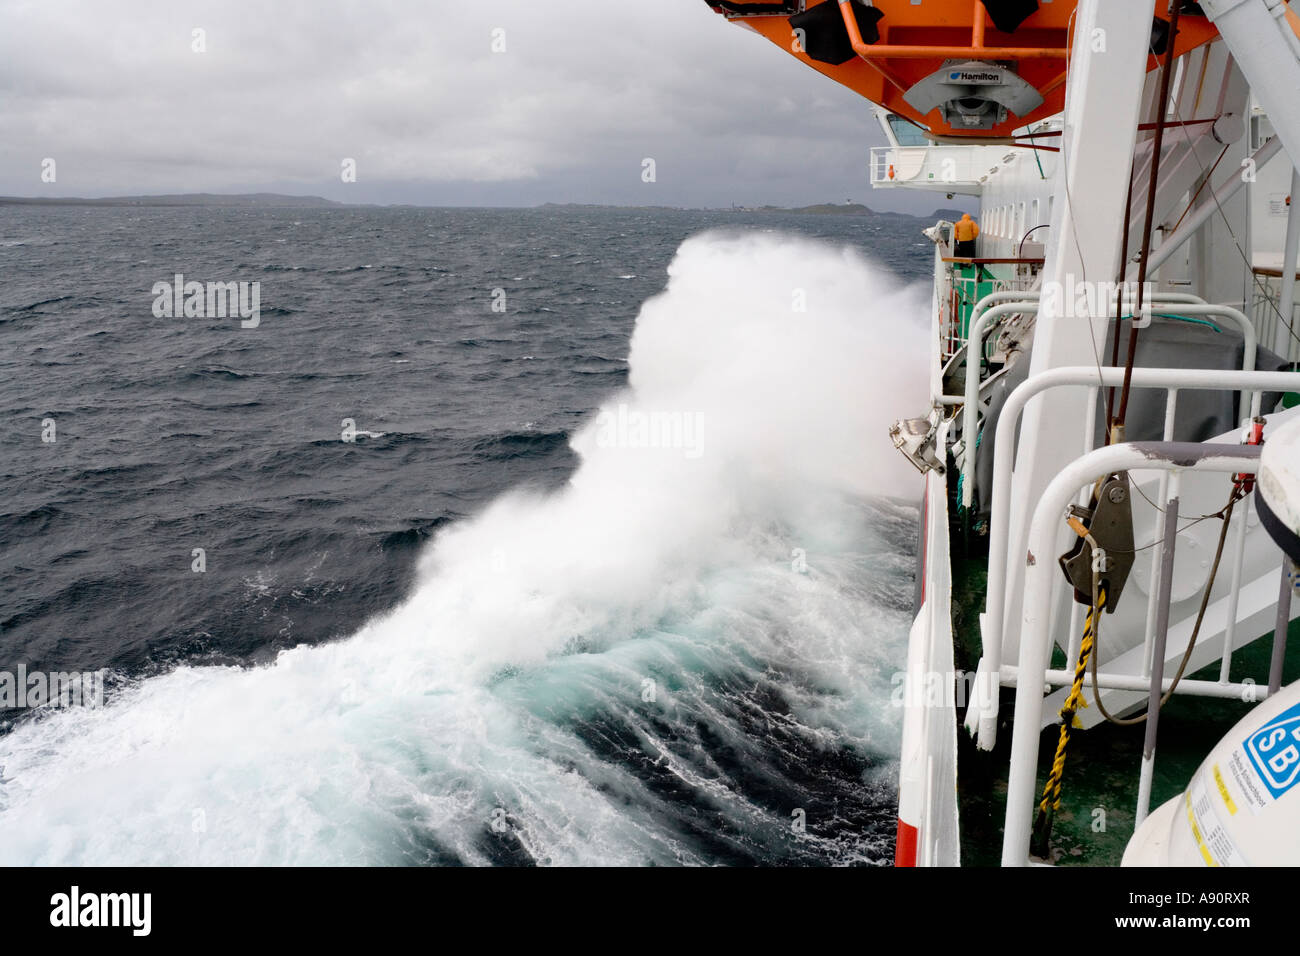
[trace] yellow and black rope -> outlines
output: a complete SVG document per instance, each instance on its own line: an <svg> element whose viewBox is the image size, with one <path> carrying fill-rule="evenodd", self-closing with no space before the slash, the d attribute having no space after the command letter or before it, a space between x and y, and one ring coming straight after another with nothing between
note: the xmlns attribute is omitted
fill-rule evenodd
<svg viewBox="0 0 1300 956"><path fill-rule="evenodd" d="M1051 769L1043 793L1034 827L1033 853L1044 858L1048 857L1051 831L1055 812L1060 808L1063 781L1068 746L1077 711L1085 705L1083 690L1089 661L1094 649L1096 629L1094 623L1103 611L1106 600L1106 588L1102 586L1096 590L1096 600L1087 617L1070 693L1067 697L1060 712L1061 723L1058 742Z"/></svg>
<svg viewBox="0 0 1300 956"><path fill-rule="evenodd" d="M1060 807L1067 750L1077 711L1087 705L1083 695L1083 685L1091 663L1094 696L1101 714L1108 722L1128 726L1146 721L1147 714L1132 718L1119 718L1107 712L1101 701L1097 678L1097 655L1096 646L1097 626L1107 603L1107 589L1101 582L1098 566L1094 564L1092 586L1092 601L1086 621L1070 692L1060 711L1061 723L1057 747L1034 825L1031 852L1040 858L1049 859L1051 833L1055 813ZM1237 476L1227 504L1218 512L1202 516L1201 520L1213 517L1221 518L1222 525L1214 559L1190 640L1171 686L1159 701L1161 708L1173 694L1187 667L1197 640L1220 563L1235 503L1247 494L1246 476ZM1097 552L1098 544L1079 520L1071 516L1066 523Z"/></svg>

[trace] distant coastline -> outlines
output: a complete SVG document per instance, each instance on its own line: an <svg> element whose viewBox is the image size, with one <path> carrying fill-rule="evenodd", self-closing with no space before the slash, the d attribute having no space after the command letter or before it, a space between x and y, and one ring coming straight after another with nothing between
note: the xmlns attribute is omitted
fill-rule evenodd
<svg viewBox="0 0 1300 956"><path fill-rule="evenodd" d="M80 198L74 197L60 198L0 196L0 205L58 205L81 206L253 206L311 208L344 207L349 205L315 196L296 196L271 193L237 194L194 193L190 194L149 195L98 198Z"/></svg>
<svg viewBox="0 0 1300 956"><path fill-rule="evenodd" d="M772 205L750 206L710 207L631 206L566 203L545 203L533 208L564 210L634 210L731 212L756 214L815 215L858 217L932 218L930 216L890 211L878 211L857 203L827 203L796 207L783 207ZM937 210L936 215L940 213L950 214L952 210Z"/></svg>
<svg viewBox="0 0 1300 956"><path fill-rule="evenodd" d="M374 208L454 208L404 203L380 204L339 202L321 197L268 193L236 194L191 193L185 194L143 195L97 198L0 196L0 205L123 207L240 207L321 209ZM889 211L877 211L858 203L824 203L799 207L761 206L691 207L590 204L548 202L528 207L484 207L489 208L522 208L583 211L689 211L750 213L758 215L771 214L934 219L959 217L958 211L939 209L929 216Z"/></svg>

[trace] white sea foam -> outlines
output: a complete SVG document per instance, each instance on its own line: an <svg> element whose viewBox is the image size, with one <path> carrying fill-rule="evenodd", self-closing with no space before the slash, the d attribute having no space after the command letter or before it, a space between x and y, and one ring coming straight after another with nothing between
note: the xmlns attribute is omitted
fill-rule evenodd
<svg viewBox="0 0 1300 956"><path fill-rule="evenodd" d="M101 709L59 712L0 737L0 863L384 863L531 859L553 863L710 862L710 850L678 826L641 762L676 781L742 835L737 852L757 854L789 837L789 816L746 794L708 741L760 763L787 736L865 754L892 753L898 712L889 706L889 672L901 662L908 615L879 601L879 576L907 577L906 549L870 530L865 496L919 492L916 476L888 444L887 423L924 405L924 301L852 252L779 236L707 234L684 242L670 268L667 290L644 305L632 339L629 389L609 398L604 409L690 414L704 423L699 452L598 440L597 416L572 439L581 463L566 488L550 495L516 492L440 534L421 560L417 584L406 603L344 641L283 652L273 664L251 668L187 667L137 683ZM762 735L743 724L758 706L746 696L748 685L776 687L789 706ZM862 854L852 834L821 835L812 819L807 837Z"/></svg>

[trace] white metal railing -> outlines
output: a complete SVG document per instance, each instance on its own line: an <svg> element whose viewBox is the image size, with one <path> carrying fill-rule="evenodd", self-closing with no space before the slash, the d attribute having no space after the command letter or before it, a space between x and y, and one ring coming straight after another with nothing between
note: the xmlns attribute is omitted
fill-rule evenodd
<svg viewBox="0 0 1300 956"><path fill-rule="evenodd" d="M1278 327L1281 316L1279 305L1280 297L1280 281L1274 277L1255 275L1257 280L1251 302L1251 309L1259 340L1266 343L1278 343ZM1289 346L1281 357L1290 362L1300 361L1300 339L1283 331L1283 335ZM1300 303L1294 303L1289 327L1300 334Z"/></svg>
<svg viewBox="0 0 1300 956"><path fill-rule="evenodd" d="M982 659L980 671L999 676L999 682L1016 683L1016 672L1002 670L1006 596L1019 588L1020 580L1012 577L1010 555L1025 555L1027 545L1019 533L1012 545L1011 502L1015 436L1021 414L1031 399L1052 388L1088 387L1083 426L1083 447L1086 454L1092 453L1101 388L1122 387L1125 370L1117 367L1058 367L1029 378L1009 395L999 417L994 438L993 486L985 614L981 624ZM1167 395L1163 440L1170 443L1175 430L1177 393L1180 389L1239 391L1248 396L1252 416L1257 415L1263 391L1300 391L1300 372L1272 372L1134 368L1130 386L1137 389L1164 389ZM1226 683L1231 655L1247 523L1243 514L1234 548L1220 682ZM968 717L968 726L974 723L980 749L994 748L999 701L995 692L980 696ZM1152 581L1164 553L1165 514L1158 513L1152 558ZM1155 588L1150 591L1144 640L1145 653L1149 663L1155 627ZM1077 659L1078 609L1072 623L1068 660ZM1167 476L1161 476L1160 501L1168 496ZM1029 573L1022 562L1015 562L1016 575ZM1065 582L1060 577L1057 594ZM1212 445L1218 449L1238 446Z"/></svg>
<svg viewBox="0 0 1300 956"><path fill-rule="evenodd" d="M948 268L946 323L943 330L943 360L948 362L963 350L969 340L970 328L978 317L980 304L992 301L997 296L997 302L1036 298L1037 293L1029 293L1028 289L1039 280L1037 273L1005 277L987 276L982 279L956 276L953 269ZM971 301L972 307L966 331L962 329L962 306ZM980 283L992 283L992 292L980 299L974 299Z"/></svg>
<svg viewBox="0 0 1300 956"><path fill-rule="evenodd" d="M1037 312L1041 291L1028 291L1013 295L998 291L980 300L973 309L966 345L965 401L963 411L962 441L966 452L961 468L962 488L961 507L969 509L973 502L975 458L973 451L979 426L979 406L978 397L983 360L984 335L996 320L1010 314L1025 312ZM1229 320L1235 324L1243 336L1243 371L1254 371L1256 362L1259 336L1255 322L1233 306L1206 303L1197 296L1187 293L1160 292L1153 295L1150 303L1154 311L1160 311L1161 307L1176 306L1178 313L1190 317L1212 316ZM978 364L972 364L972 356L978 357ZM1133 303L1125 301L1126 308Z"/></svg>
<svg viewBox="0 0 1300 956"><path fill-rule="evenodd" d="M934 228L939 230L939 238L935 243L933 266L931 347L935 350L930 366L932 400L939 400L943 393L943 371L948 359L944 354L944 342L948 334L948 322L947 315L952 296L951 272L944 260L950 249L953 223L941 219Z"/></svg>
<svg viewBox="0 0 1300 956"><path fill-rule="evenodd" d="M1002 860L1003 865L1023 866L1028 862L1044 701L1042 677L1048 675L1053 640L1050 627L1053 580L1060 574L1054 562L1042 560L1027 564L1024 611L1016 679L1015 709ZM1028 536L1028 555L1046 555L1053 551L1058 539L1061 515L1083 487L1090 485L1099 477L1119 471L1157 469L1167 476L1165 505L1175 516L1175 526L1165 536L1171 546L1165 560L1173 562L1172 544L1176 537L1178 484L1184 471L1231 473L1255 470L1260 446L1205 443L1120 443L1088 452L1067 466L1051 481L1034 510ZM1149 705L1145 744L1139 772L1137 823L1144 819L1149 806L1159 714L1159 700L1170 684L1163 678L1164 649L1160 646L1156 664L1142 689L1149 691ZM1166 626L1170 596L1167 574L1157 590ZM1098 673L1098 686L1111 686L1118 682L1111 676ZM1257 686L1243 682L1235 686L1238 692ZM1164 632L1157 633L1158 643L1163 643ZM1180 683L1178 692L1191 692Z"/></svg>
<svg viewBox="0 0 1300 956"><path fill-rule="evenodd" d="M1000 302L980 309L992 296L977 304L970 326L966 346L966 359L962 438L964 450L961 472L961 507L968 510L973 502L974 475L978 437L978 400L983 364L983 335L987 327L1004 316L1026 312L1037 313L1040 304L1032 299Z"/></svg>

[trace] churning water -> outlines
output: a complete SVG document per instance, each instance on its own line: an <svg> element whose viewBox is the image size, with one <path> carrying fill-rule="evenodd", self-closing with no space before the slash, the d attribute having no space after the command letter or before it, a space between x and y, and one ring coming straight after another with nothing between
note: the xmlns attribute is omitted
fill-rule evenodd
<svg viewBox="0 0 1300 956"><path fill-rule="evenodd" d="M891 705L891 675L902 665L911 604L919 483L886 439L887 422L924 407L924 296L878 262L883 253L925 265L926 248L910 248L919 223L782 221L782 229L829 232L832 243L759 228L740 217L719 232L700 214L393 211L6 211L4 270L21 278L3 292L5 452L0 668L112 669L107 706L16 714L0 743L0 863L661 864L882 863L891 856L899 711ZM242 330L237 319L152 318L148 288L176 271L217 280L261 280L262 325ZM44 418L59 423L57 442L39 441ZM359 438L340 440L342 419L354 419ZM505 289L506 312L492 313L493 289ZM206 571L192 570L193 548L205 549Z"/></svg>

